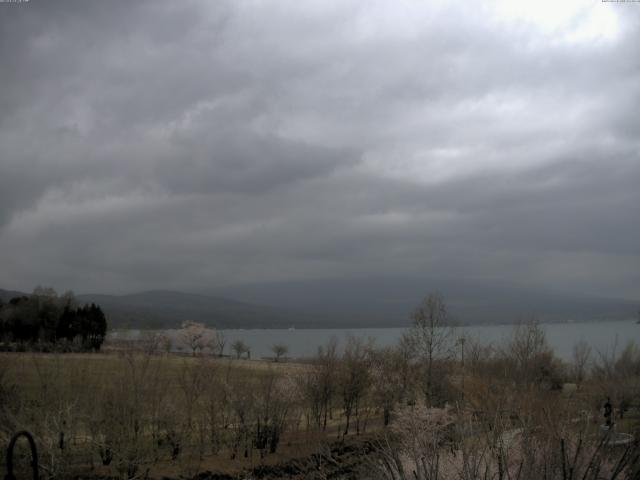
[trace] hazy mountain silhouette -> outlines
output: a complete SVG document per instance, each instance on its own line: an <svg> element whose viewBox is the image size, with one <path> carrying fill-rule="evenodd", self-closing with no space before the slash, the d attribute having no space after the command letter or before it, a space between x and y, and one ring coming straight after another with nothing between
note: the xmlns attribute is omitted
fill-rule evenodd
<svg viewBox="0 0 640 480"><path fill-rule="evenodd" d="M125 295L83 294L77 296L79 303L95 302L103 308L112 327L126 326L134 328L166 328L179 326L185 320L197 321L221 328L313 328L405 326L409 324L411 312L425 295L434 291L442 292L453 318L460 323L510 323L534 316L541 321L568 321L629 319L635 316L640 302L533 289L484 280L454 279L436 279L425 277L389 277L358 279L330 279L235 286L216 290L215 295L208 295L156 290ZM11 298L25 293L0 289L0 299L6 302Z"/></svg>
<svg viewBox="0 0 640 480"><path fill-rule="evenodd" d="M201 295L171 291L149 291L126 295L111 295L87 294L77 296L80 302L94 302L102 306L113 325L142 326L155 328L164 327L175 327L187 320L199 322L220 328L284 328L296 324L314 324L314 317L263 305L255 305L215 296Z"/></svg>
<svg viewBox="0 0 640 480"><path fill-rule="evenodd" d="M292 325L303 326L319 326L329 323L312 314L306 314L260 305L254 305L224 298L171 291L162 291L158 290L125 295L83 294L75 296L80 303L95 303L101 306L107 317L110 327L153 328L171 328L176 327L186 320L201 322L220 328L287 328ZM0 289L0 298L6 303L10 298L29 294L24 292L4 290Z"/></svg>
<svg viewBox="0 0 640 480"><path fill-rule="evenodd" d="M535 289L483 279L450 279L422 277L375 277L371 278L310 280L306 281L238 286L219 290L220 294L250 302L315 313L323 317L338 319L350 324L383 325L389 326L406 325L413 310L426 294L437 291L443 294L452 316L461 323L512 323L533 315L541 321L568 321L621 319L634 317L640 302Z"/></svg>
<svg viewBox="0 0 640 480"><path fill-rule="evenodd" d="M12 298L18 297L26 295L30 295L28 294L23 292L11 290L6 290L0 289L0 299L1 301L6 303Z"/></svg>

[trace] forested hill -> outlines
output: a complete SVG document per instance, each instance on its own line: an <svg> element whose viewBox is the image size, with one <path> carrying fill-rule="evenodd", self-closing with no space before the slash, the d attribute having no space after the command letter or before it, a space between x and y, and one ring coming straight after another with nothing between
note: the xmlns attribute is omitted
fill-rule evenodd
<svg viewBox="0 0 640 480"><path fill-rule="evenodd" d="M543 321L567 321L632 319L636 316L639 304L633 301L535 290L482 282L433 280L421 278L398 278L370 279L330 280L258 285L220 290L211 296L160 290L124 295L85 294L76 296L80 304L94 303L102 307L111 327L150 328L175 328L185 321L195 321L219 328L312 328L399 327L408 325L411 312L425 294L434 291L441 292L453 319L460 323L511 323L533 317ZM6 302L11 298L27 294L21 292L0 290L0 300Z"/></svg>
<svg viewBox="0 0 640 480"><path fill-rule="evenodd" d="M133 328L175 328L185 321L195 321L219 328L287 328L293 326L302 327L337 326L318 316L301 313L287 309L280 309L267 306L251 304L213 296L200 295L171 291L149 291L126 295L84 294L75 296L79 304L95 303L101 306L107 317L110 328L126 327ZM30 294L22 292L0 289L0 299L6 303L12 298Z"/></svg>
<svg viewBox="0 0 640 480"><path fill-rule="evenodd" d="M218 328L287 328L293 325L300 327L315 327L327 324L321 317L292 310L241 302L215 296L200 295L173 291L149 291L126 295L107 295L95 294L77 295L80 302L92 302L102 305L112 326L126 326L134 328L171 328L179 326L183 321L194 321Z"/></svg>

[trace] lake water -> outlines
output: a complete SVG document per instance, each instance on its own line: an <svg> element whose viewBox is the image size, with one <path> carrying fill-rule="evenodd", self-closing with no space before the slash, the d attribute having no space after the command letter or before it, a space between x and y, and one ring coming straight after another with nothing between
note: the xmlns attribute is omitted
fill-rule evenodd
<svg viewBox="0 0 640 480"><path fill-rule="evenodd" d="M406 328L363 328L359 329L298 329L294 330L276 329L222 330L227 341L224 354L231 354L230 344L239 339L251 347L251 358L272 357L271 347L277 343L286 344L289 349L288 356L294 358L310 357L316 354L318 347L327 344L334 336L342 346L349 335L367 338L374 338L377 346L387 346L396 344ZM548 341L558 356L566 360L571 360L573 346L583 339L592 347L594 356L597 352L610 353L615 349L619 353L630 340L640 343L640 324L631 320L625 321L541 324ZM484 344L501 344L513 334L514 325L489 325L487 326L463 326L457 328L456 336L466 335ZM141 334L139 330L113 332L109 334L114 338L134 338ZM174 339L178 338L177 330L168 330L164 332Z"/></svg>

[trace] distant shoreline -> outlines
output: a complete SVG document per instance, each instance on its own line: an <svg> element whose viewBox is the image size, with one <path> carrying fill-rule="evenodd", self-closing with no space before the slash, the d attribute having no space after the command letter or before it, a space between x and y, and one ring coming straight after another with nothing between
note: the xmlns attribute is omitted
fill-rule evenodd
<svg viewBox="0 0 640 480"><path fill-rule="evenodd" d="M226 348L230 349L234 341L241 341L250 348L252 359L271 355L272 347L277 344L287 345L291 358L307 358L315 355L319 347L335 339L341 349L349 336L373 339L377 346L391 346L396 345L408 327L396 327L322 328L318 329L304 328L289 330L288 328L222 329L216 330L226 338ZM570 359L576 342L584 341L591 345L595 351L604 353L624 347L629 339L639 338L640 328L633 319L622 320L549 323L542 324L550 345L561 359ZM517 324L495 324L493 325L460 325L457 330L457 335L472 339L483 345L498 345L512 337ZM113 329L107 336L107 342L151 342L156 334L161 334L170 339L172 351L183 348L179 329Z"/></svg>
<svg viewBox="0 0 640 480"><path fill-rule="evenodd" d="M407 325L383 326L372 325L370 326L357 325L351 326L309 326L305 325L301 326L285 327L223 327L219 328L213 325L207 325L211 328L215 328L221 331L250 331L265 330L269 331L274 330L288 331L305 330L347 330L370 329L397 329L410 328L412 324L408 323ZM574 320L539 320L540 325L561 325L623 322L630 322L637 323L637 319L631 317L623 319L596 319ZM109 329L108 333L123 331L140 331L151 332L158 331L179 330L179 327L163 327L159 328L139 327L126 327L119 326ZM471 323L453 323L452 326L457 327L483 327L516 326L525 321L521 322L517 322Z"/></svg>

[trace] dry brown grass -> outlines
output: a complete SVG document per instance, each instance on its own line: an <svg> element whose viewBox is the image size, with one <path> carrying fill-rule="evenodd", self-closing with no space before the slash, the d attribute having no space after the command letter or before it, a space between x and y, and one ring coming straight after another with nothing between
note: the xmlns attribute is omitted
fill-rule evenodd
<svg viewBox="0 0 640 480"><path fill-rule="evenodd" d="M5 443L12 432L23 429L34 432L41 452L41 463L50 474L60 477L70 472L91 470L96 474L116 474L124 478L129 476L124 464L131 464L139 471L161 476L191 470L194 474L201 470L236 471L262 463L278 462L307 450L300 428L301 422L295 395L283 400L277 398L281 391L273 390L273 401L265 402L266 388L275 389L288 378L303 373L311 368L308 364L175 355L154 355L123 351L96 354L0 353L0 378L6 398L0 399L0 442ZM281 439L278 451L267 456L250 443L255 420L285 407L287 435ZM240 424L235 407L239 402L246 402L245 421L250 435L241 443L240 450L247 444L248 456L241 451L231 458ZM101 453L108 448L121 464L101 465ZM64 449L59 448L60 432L66 437ZM219 435L219 444L214 442L212 435ZM174 447L180 451L176 455L171 452Z"/></svg>

